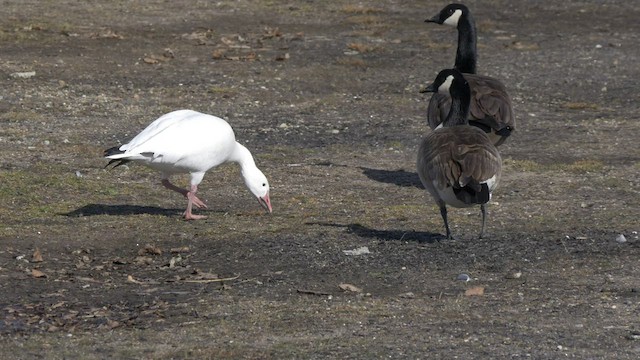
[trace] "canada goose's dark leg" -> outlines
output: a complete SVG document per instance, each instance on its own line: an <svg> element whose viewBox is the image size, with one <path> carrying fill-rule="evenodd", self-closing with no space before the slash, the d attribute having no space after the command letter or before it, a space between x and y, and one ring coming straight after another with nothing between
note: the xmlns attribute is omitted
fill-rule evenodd
<svg viewBox="0 0 640 360"><path fill-rule="evenodd" d="M482 239L484 234L485 227L486 221L486 204L481 204L482 221L481 230L480 235L479 233L479 238Z"/></svg>
<svg viewBox="0 0 640 360"><path fill-rule="evenodd" d="M448 240L452 240L451 232L449 226L448 222L446 205L445 205L444 201L438 201L438 203L440 210L441 215L443 219L446 231L446 236Z"/></svg>

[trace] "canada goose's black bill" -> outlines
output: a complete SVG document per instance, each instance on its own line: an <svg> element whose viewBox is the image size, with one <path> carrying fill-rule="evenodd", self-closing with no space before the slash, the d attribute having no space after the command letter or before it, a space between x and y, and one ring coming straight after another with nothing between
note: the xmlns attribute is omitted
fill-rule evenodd
<svg viewBox="0 0 640 360"><path fill-rule="evenodd" d="M433 93L438 91L438 90L434 85L433 83L420 90L420 93Z"/></svg>
<svg viewBox="0 0 640 360"><path fill-rule="evenodd" d="M429 19L425 20L425 22L429 23L433 23L442 24L442 22L440 20L440 16L439 14Z"/></svg>

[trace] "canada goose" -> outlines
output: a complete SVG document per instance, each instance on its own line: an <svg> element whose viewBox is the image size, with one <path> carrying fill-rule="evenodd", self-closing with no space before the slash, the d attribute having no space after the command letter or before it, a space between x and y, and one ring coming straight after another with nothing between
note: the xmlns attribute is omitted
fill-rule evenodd
<svg viewBox="0 0 640 360"><path fill-rule="evenodd" d="M269 194L269 184L265 176L256 166L250 151L235 140L233 129L226 121L220 118L190 110L179 110L164 115L154 121L128 143L105 150L104 157L111 160L106 166L116 162L116 167L130 161L140 162L162 173L162 184L167 188L183 195L189 200L184 215L185 220L203 219L207 217L192 214L192 206L203 208L208 207L196 196L197 188L204 176L205 172L225 162L235 162L239 164L245 184L258 200L260 204L270 213L272 209ZM190 190L182 189L169 182L169 176L178 173L190 173Z"/></svg>
<svg viewBox="0 0 640 360"><path fill-rule="evenodd" d="M468 124L469 105L471 93L468 83L460 72L454 69L447 69L440 72L434 82L426 88L424 92L448 93L452 99L450 109L447 116L440 127L427 134L420 144L417 160L417 170L422 183L438 204L445 226L447 239L451 239L451 232L448 224L446 204L459 208L480 205L482 216L482 226L479 237L484 235L486 216L486 205L490 200L492 191L497 187L501 172L501 158L498 151L484 131Z"/></svg>
<svg viewBox="0 0 640 360"><path fill-rule="evenodd" d="M468 8L461 4L449 4L439 14L425 21L458 27L458 44L454 68L463 73L471 89L471 96L469 118L469 124L478 127L487 133L492 142L497 146L502 144L515 128L515 120L513 113L511 100L504 85L497 79L490 77L476 74L477 50L476 43L477 39L475 22ZM428 125L433 129L440 125L446 117L450 107L450 98L448 94L435 93L431 98L428 106L427 115Z"/></svg>

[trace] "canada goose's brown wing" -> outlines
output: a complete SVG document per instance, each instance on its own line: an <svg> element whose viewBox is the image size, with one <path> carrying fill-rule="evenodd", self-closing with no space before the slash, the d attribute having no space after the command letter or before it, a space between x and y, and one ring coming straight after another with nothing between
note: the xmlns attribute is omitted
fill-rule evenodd
<svg viewBox="0 0 640 360"><path fill-rule="evenodd" d="M490 77L474 74L463 74L469 85L471 90L470 111L469 117L470 125L478 127L488 134L491 141L497 146L503 143L516 126L512 108L512 102L508 94L504 85L498 80ZM427 112L427 120L429 128L434 129L442 123L448 114L451 104L451 99L448 94L434 93L429 102Z"/></svg>
<svg viewBox="0 0 640 360"><path fill-rule="evenodd" d="M423 140L420 147L418 157L418 173L423 181L435 181L437 189L443 189L448 186L463 187L469 184L478 184L495 176L499 178L501 171L501 158L497 150L485 133L474 127L465 125L438 129L428 134Z"/></svg>
<svg viewBox="0 0 640 360"><path fill-rule="evenodd" d="M515 131L515 119L513 115L512 102L508 94L504 85L499 80L486 76L474 74L463 74L469 85L471 90L470 113L470 119L474 119L489 126L498 131L508 126Z"/></svg>
<svg viewBox="0 0 640 360"><path fill-rule="evenodd" d="M458 138L457 148L453 153L452 159L461 167L461 173L457 183L462 187L470 184L476 184L484 182L493 177L499 178L501 174L501 166L502 162L501 157L497 149L489 139L486 134L471 127L466 127L455 133Z"/></svg>

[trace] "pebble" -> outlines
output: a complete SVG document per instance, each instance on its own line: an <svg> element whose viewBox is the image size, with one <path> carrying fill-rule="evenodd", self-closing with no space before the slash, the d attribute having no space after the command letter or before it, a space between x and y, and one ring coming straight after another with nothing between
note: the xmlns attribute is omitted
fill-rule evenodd
<svg viewBox="0 0 640 360"><path fill-rule="evenodd" d="M627 241L626 237L622 234L618 234L615 240L615 241L619 243L626 243Z"/></svg>
<svg viewBox="0 0 640 360"><path fill-rule="evenodd" d="M37 72L33 71L28 71L30 72L15 72L10 74L10 75L12 78L16 78L27 79L35 76Z"/></svg>
<svg viewBox="0 0 640 360"><path fill-rule="evenodd" d="M522 272L520 271L514 271L510 273L506 275L505 274L505 278L510 279L518 279L522 277Z"/></svg>
<svg viewBox="0 0 640 360"><path fill-rule="evenodd" d="M365 246L351 250L343 250L343 253L346 255L355 256L359 255L368 254L370 253L370 250Z"/></svg>
<svg viewBox="0 0 640 360"><path fill-rule="evenodd" d="M471 280L470 275L462 273L464 274L459 274L456 279L456 280L461 281L469 282Z"/></svg>

